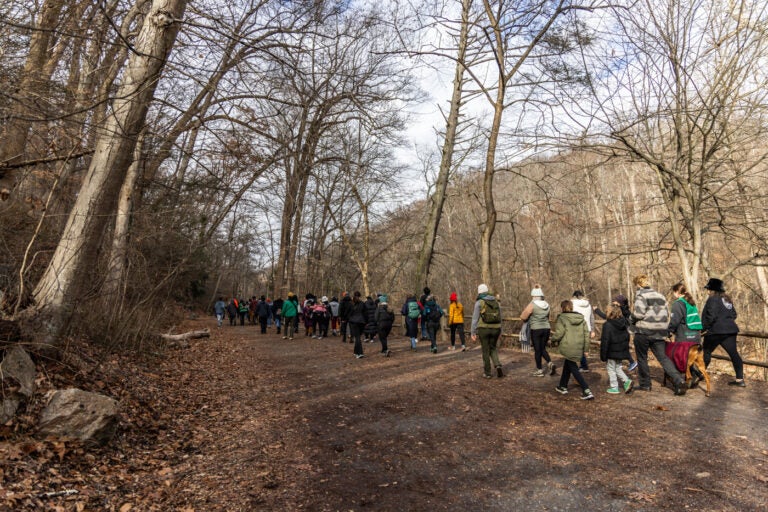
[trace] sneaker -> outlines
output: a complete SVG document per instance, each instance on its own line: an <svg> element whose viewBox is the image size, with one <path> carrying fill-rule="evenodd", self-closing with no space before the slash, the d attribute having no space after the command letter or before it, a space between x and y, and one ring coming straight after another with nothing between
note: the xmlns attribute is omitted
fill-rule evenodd
<svg viewBox="0 0 768 512"><path fill-rule="evenodd" d="M387 350L384 354L385 357L390 357L391 355L391 351L389 350Z"/></svg>
<svg viewBox="0 0 768 512"><path fill-rule="evenodd" d="M538 369L532 373L532 376L537 377L543 377L544 375L544 373L542 369Z"/></svg>
<svg viewBox="0 0 768 512"><path fill-rule="evenodd" d="M587 389L583 391L581 398L583 400L591 400L595 398L590 389Z"/></svg>
<svg viewBox="0 0 768 512"><path fill-rule="evenodd" d="M618 387L610 387L612 388L609 388L605 391L609 394L620 394L620 391Z"/></svg>
<svg viewBox="0 0 768 512"><path fill-rule="evenodd" d="M431 348L431 352L434 354L437 354L438 350L436 347L435 348Z"/></svg>
<svg viewBox="0 0 768 512"><path fill-rule="evenodd" d="M455 346L451 346L450 345L449 350L453 351L455 350Z"/></svg>
<svg viewBox="0 0 768 512"><path fill-rule="evenodd" d="M365 354L357 354L354 356L358 359L366 357L363 355Z"/></svg>
<svg viewBox="0 0 768 512"><path fill-rule="evenodd" d="M629 371L631 372L637 369L638 363L635 361L629 365L628 370Z"/></svg>
<svg viewBox="0 0 768 512"><path fill-rule="evenodd" d="M590 371L590 369L588 368L579 368L580 373L589 373Z"/></svg>
<svg viewBox="0 0 768 512"><path fill-rule="evenodd" d="M556 391L563 395L568 393L568 391L566 387L558 386L554 389L556 389Z"/></svg>
<svg viewBox="0 0 768 512"><path fill-rule="evenodd" d="M744 380L734 380L734 381L727 382L729 386L744 387L746 387L746 384Z"/></svg>
<svg viewBox="0 0 768 512"><path fill-rule="evenodd" d="M687 388L684 381L680 381L682 382L675 383L674 386L674 395L678 396L682 396L686 394Z"/></svg>
<svg viewBox="0 0 768 512"><path fill-rule="evenodd" d="M500 378L504 377L504 372L503 374L502 366L497 366L496 369L497 374L498 378Z"/></svg>
<svg viewBox="0 0 768 512"><path fill-rule="evenodd" d="M464 345L461 346L461 351L463 352L467 351L467 347Z"/></svg>
<svg viewBox="0 0 768 512"><path fill-rule="evenodd" d="M290 340L291 340L295 339L292 337L287 338Z"/></svg>
<svg viewBox="0 0 768 512"><path fill-rule="evenodd" d="M633 389L635 389L641 391L651 392L651 387L649 386L638 386Z"/></svg>
<svg viewBox="0 0 768 512"><path fill-rule="evenodd" d="M556 373L556 365L552 362L551 361L547 363L548 371L549 369L549 374L550 376L554 376Z"/></svg>
<svg viewBox="0 0 768 512"><path fill-rule="evenodd" d="M282 336L282 339L287 339L287 336Z"/></svg>
<svg viewBox="0 0 768 512"><path fill-rule="evenodd" d="M626 394L631 394L633 390L633 381L630 380L625 382L623 386L624 392Z"/></svg>
<svg viewBox="0 0 768 512"><path fill-rule="evenodd" d="M483 378L490 379L493 377L489 374L484 373L483 376Z"/></svg>

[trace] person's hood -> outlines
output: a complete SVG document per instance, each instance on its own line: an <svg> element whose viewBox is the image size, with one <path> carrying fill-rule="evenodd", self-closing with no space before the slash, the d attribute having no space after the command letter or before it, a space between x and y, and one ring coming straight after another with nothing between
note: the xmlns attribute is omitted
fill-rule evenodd
<svg viewBox="0 0 768 512"><path fill-rule="evenodd" d="M586 322L584 316L576 312L565 312L560 315L564 322L570 325L574 326L578 326Z"/></svg>
<svg viewBox="0 0 768 512"><path fill-rule="evenodd" d="M574 307L575 307L585 308L590 306L589 300L581 298L572 298L571 301Z"/></svg>
<svg viewBox="0 0 768 512"><path fill-rule="evenodd" d="M623 317L617 318L607 319L606 322L607 323L611 324L613 326L617 329L622 330L628 326L628 322L627 319L622 316Z"/></svg>
<svg viewBox="0 0 768 512"><path fill-rule="evenodd" d="M545 300L541 299L536 299L532 300L533 304L543 309L548 310L550 306Z"/></svg>

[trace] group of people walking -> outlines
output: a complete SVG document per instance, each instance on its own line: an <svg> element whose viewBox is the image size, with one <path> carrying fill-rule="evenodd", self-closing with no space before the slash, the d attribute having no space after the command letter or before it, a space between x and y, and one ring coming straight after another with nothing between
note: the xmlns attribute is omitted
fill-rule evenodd
<svg viewBox="0 0 768 512"><path fill-rule="evenodd" d="M646 275L638 275L633 281L636 288L635 300L631 310L627 298L616 294L606 312L591 307L581 291L574 292L572 299L563 301L553 330L549 322L551 310L539 285L531 291L532 300L520 314L528 330L526 336L534 347L535 377L544 377L543 362L546 362L548 375L555 375L557 370L546 348L549 342L557 346L564 360L562 373L556 391L562 394L568 394L568 382L572 375L582 388L582 399L590 400L595 398L582 374L589 371L586 358L591 338L596 337L593 313L605 319L600 338L600 360L606 363L609 385L606 392L610 394L630 393L634 390L651 391L652 383L648 360L649 351L653 354L673 383L675 395L684 395L687 389L697 385L703 369L693 369L693 377L690 382L686 382L684 371L679 369L667 354L668 343L687 342L702 343L705 365L710 365L712 352L721 345L730 357L736 377L729 385L744 388L743 362L737 350L736 339L739 330L736 320L737 314L731 298L726 294L722 280L711 278L704 287L709 295L700 316L693 297L682 282L675 284L670 291L674 300L670 306L665 296L651 287L649 279ZM629 362L629 371L638 370L637 386L622 368L625 360ZM630 352L630 336L632 332L636 362Z"/></svg>
<svg viewBox="0 0 768 512"><path fill-rule="evenodd" d="M582 388L581 399L590 400L595 397L582 374L590 371L587 359L591 340L597 337L595 315L605 319L600 336L600 360L606 364L609 394L631 393L635 390L651 391L652 383L648 360L649 352L653 354L673 383L675 395L684 395L689 387L696 386L701 373L694 367L694 377L690 383L666 353L667 344L685 341L702 343L705 365L709 365L713 351L721 345L730 357L735 373L731 386L744 387L743 362L737 350L736 337L739 331L736 310L720 279L711 278L704 287L710 293L700 316L693 297L681 282L671 288L672 305L663 294L652 288L648 277L643 274L633 279L636 290L633 306L621 293L615 296L605 312L593 306L580 290L575 291L570 299L562 301L553 327L550 321L552 313L541 286L537 285L531 290L531 300L519 315L524 324L520 340L527 340L534 349L534 377L555 376L558 369L547 350L548 346L556 347L563 360L557 392L567 395L569 381L572 376ZM306 336L321 339L330 335L340 335L342 343L352 343L354 357L364 358L364 342L380 341L382 355L390 356L389 337L395 322L395 311L385 293L363 299L359 290L350 294L342 292L341 300L307 294L301 305L295 294L289 293L286 301L252 297L251 301L232 299L227 305L221 297L214 307L220 327L227 312L231 325L245 325L245 318L260 325L262 334L272 321L285 339L293 339L302 320ZM479 284L472 310L470 338L482 346L483 378L504 377L498 351L502 322L500 303L486 284ZM411 350L416 352L421 328L421 339L430 340L430 353L437 353L437 334L441 327L441 320L446 314L429 288L425 287L420 298L410 293L400 308ZM451 296L446 320L450 331L450 350L456 350L457 338L462 351L466 351L464 307L455 292ZM624 361L628 362L628 373L637 369L638 379L637 385L624 370ZM634 360L630 349L630 337L634 342Z"/></svg>

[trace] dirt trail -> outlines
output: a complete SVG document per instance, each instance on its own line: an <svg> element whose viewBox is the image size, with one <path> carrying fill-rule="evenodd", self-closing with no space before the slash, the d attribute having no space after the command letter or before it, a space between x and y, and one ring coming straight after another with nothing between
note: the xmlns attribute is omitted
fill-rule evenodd
<svg viewBox="0 0 768 512"><path fill-rule="evenodd" d="M578 387L566 396L555 393L556 377L532 378L533 356L514 349L501 349L506 378L483 379L480 351L429 353L426 346L412 354L404 337L392 336L392 358L378 355L379 344L365 344L366 358L356 360L351 347L336 338L283 340L274 334L260 335L253 326L216 328L213 320L194 320L188 328L213 327L212 339L195 341L190 349L172 351L156 366L145 368L126 399L152 418L125 424L114 447L104 449L111 458L109 471L86 474L81 483L90 509L117 510L130 504L130 510L241 511L342 511L681 510L768 510L768 386L752 381L745 390L726 387L726 378L715 378L711 398L697 389L680 398L660 386L660 368L654 368L654 390L648 393L608 396L604 366L591 357L593 372L585 375L597 397L589 403L579 399ZM76 497L58 502L68 511Z"/></svg>

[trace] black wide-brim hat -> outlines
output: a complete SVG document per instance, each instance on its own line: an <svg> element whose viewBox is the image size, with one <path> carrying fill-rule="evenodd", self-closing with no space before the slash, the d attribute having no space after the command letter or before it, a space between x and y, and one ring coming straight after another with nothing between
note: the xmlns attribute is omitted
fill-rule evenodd
<svg viewBox="0 0 768 512"><path fill-rule="evenodd" d="M719 279L714 278L710 278L704 287L706 289L711 290L717 292L725 292L723 285L723 281Z"/></svg>

